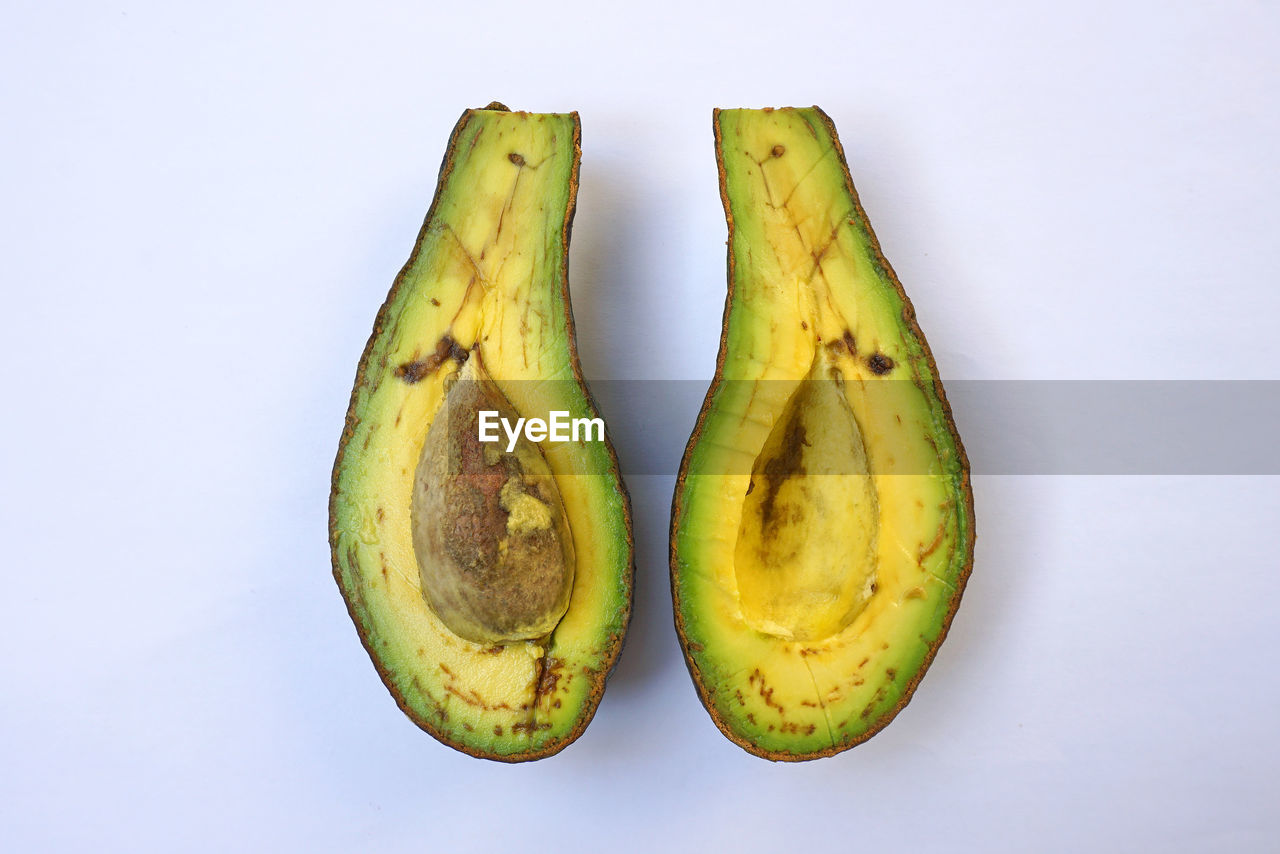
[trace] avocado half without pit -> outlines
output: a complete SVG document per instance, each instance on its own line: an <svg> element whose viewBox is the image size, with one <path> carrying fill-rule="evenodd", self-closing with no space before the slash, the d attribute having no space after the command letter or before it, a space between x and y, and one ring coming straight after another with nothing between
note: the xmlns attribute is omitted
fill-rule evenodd
<svg viewBox="0 0 1280 854"><path fill-rule="evenodd" d="M672 506L671 566L676 625L701 700L724 735L752 753L776 760L803 760L834 754L869 739L905 706L947 632L973 562L974 520L968 465L933 359L902 287L883 256L853 187L833 123L820 109L716 110L714 124L722 196L729 227L729 290L716 373L684 455Z"/></svg>
<svg viewBox="0 0 1280 854"><path fill-rule="evenodd" d="M568 243L577 190L580 130L577 114L526 114L495 105L464 113L450 140L433 202L413 251L380 311L359 367L333 476L329 527L334 573L360 636L384 682L406 715L438 740L475 756L506 761L534 760L557 752L581 734L593 715L623 639L630 613L633 547L628 503L614 454L581 376L566 279ZM531 431L482 440L485 423L550 422L556 415L600 428L565 433L564 441L530 441Z"/></svg>

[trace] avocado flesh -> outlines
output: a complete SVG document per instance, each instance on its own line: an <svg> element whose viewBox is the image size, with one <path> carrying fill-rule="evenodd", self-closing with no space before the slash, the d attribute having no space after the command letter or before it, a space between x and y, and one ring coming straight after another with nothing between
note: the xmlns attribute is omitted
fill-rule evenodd
<svg viewBox="0 0 1280 854"><path fill-rule="evenodd" d="M854 191L834 129L826 114L815 109L717 110L715 124L723 199L730 228L730 285L718 369L684 458L673 504L672 579L677 625L698 692L721 731L748 751L774 759L808 759L844 750L875 734L904 706L946 633L972 563L973 518L968 466L930 353L901 286L884 260Z"/></svg>
<svg viewBox="0 0 1280 854"><path fill-rule="evenodd" d="M562 749L584 729L599 702L605 677L616 659L630 611L632 546L628 504L611 446L606 442L541 443L540 448L558 487L574 562L568 607L546 636L508 643L478 643L454 634L426 601L414 546L413 498L423 445L449 389L470 359L478 359L516 413L545 418L550 410L567 410L572 418L596 416L578 366L567 289L567 245L577 186L580 135L577 115L512 113L496 107L465 112L452 134L434 201L409 261L396 279L362 358L334 472L329 525L335 575L358 631L385 683L409 718L443 742L474 755L509 761L540 758Z"/></svg>

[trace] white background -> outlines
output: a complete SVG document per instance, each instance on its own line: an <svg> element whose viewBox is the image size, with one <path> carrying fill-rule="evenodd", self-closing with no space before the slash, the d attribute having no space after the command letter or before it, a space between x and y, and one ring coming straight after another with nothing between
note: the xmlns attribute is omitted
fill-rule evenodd
<svg viewBox="0 0 1280 854"><path fill-rule="evenodd" d="M556 758L516 767L475 760L437 744L398 712L360 645L330 574L325 522L329 475L359 352L429 203L446 139L461 110L497 99L516 109L582 112L584 156L570 276L588 378L710 379L724 297L724 230L713 159L711 107L821 104L837 122L861 196L948 379L1279 379L1280 232L1280 14L1272 3L729 3L555 4L65 3L15 0L0 26L0 208L4 417L0 425L0 491L4 592L0 599L0 847L6 850L601 851L1136 851L1275 850L1280 834L1277 530L1280 482L1268 477L977 477L977 566L951 635L909 708L873 741L830 760L781 766L751 757L720 736L696 699L672 630L665 549L672 477L630 477L638 548L635 615L628 643L594 723ZM633 400L613 420L663 407L662 400Z"/></svg>

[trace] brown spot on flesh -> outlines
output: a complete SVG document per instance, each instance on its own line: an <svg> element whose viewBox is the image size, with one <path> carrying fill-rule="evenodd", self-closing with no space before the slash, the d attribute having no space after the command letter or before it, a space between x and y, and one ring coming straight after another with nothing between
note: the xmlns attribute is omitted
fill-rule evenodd
<svg viewBox="0 0 1280 854"><path fill-rule="evenodd" d="M887 668L885 672L888 679L892 680L896 679L897 672L895 668Z"/></svg>
<svg viewBox="0 0 1280 854"><path fill-rule="evenodd" d="M771 155L776 158L784 155L786 150L784 146L780 144L776 144L771 150Z"/></svg>
<svg viewBox="0 0 1280 854"><path fill-rule="evenodd" d="M430 302L433 306L438 307L440 306L440 301L436 298L430 298Z"/></svg>
<svg viewBox="0 0 1280 854"><path fill-rule="evenodd" d="M856 340L850 331L846 329L840 338L831 341L827 346L830 351L835 352L843 351L852 356L856 356L857 352Z"/></svg>
<svg viewBox="0 0 1280 854"><path fill-rule="evenodd" d="M508 156L509 161L518 167L523 167L526 163L525 158L520 154L512 151Z"/></svg>
<svg viewBox="0 0 1280 854"><path fill-rule="evenodd" d="M877 352L868 358L867 365L874 374L881 376L890 372L895 365L894 361L881 353Z"/></svg>
<svg viewBox="0 0 1280 854"><path fill-rule="evenodd" d="M446 361L451 359L460 365L468 359L468 350L456 342L448 333L440 338L433 353L422 359L416 359L402 364L394 370L395 376L408 384L415 384L438 370Z"/></svg>

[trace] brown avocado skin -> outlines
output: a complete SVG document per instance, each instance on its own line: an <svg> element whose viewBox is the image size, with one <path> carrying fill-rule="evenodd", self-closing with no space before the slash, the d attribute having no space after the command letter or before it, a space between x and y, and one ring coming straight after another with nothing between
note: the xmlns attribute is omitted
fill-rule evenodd
<svg viewBox="0 0 1280 854"><path fill-rule="evenodd" d="M736 260L734 250L735 226L728 186L720 109L712 110L720 193L727 224L727 291L715 371L682 458L673 494L669 535L669 561L674 623L687 667L700 701L723 736L749 753L769 761L801 762L835 755L867 741L888 725L909 702L946 637L972 571L975 541L975 515L969 462L958 434L951 407L940 380L935 360L917 320L914 308L893 268L886 259L852 181L848 164L833 121L821 108L813 107L831 137L858 227L867 235L873 260L902 302L901 327L918 341L929 370L930 386L940 405L946 430L954 441L961 474L961 510L969 533L964 542L963 560L938 633L895 704L871 721L867 729L852 740L822 748L799 751L766 748L741 733L718 709L709 690L709 680L695 657L704 647L691 638L682 607L678 542L679 527L684 516L687 480L694 449L702 440L714 399L725 380L725 365L729 349L730 319L735 299ZM873 373L882 373L872 364Z"/></svg>
<svg viewBox="0 0 1280 854"><path fill-rule="evenodd" d="M398 273L376 319L361 356L330 480L329 535L333 575L358 635L375 668L400 710L418 727L447 746L474 757L505 763L518 763L542 759L561 752L584 732L596 713L606 685L621 652L629 625L634 585L634 544L630 497L621 478L617 457L606 427L605 444L609 461L606 474L615 483L622 504L627 564L620 580L624 598L619 627L600 640L604 664L593 672L584 671L580 676L591 681L582 708L572 728L564 735L527 750L503 753L486 750L455 736L438 723L443 716L428 715L406 697L378 650L373 630L356 605L363 593L346 585L343 568L344 560L354 564L355 558L341 550L339 538L339 480L347 454L354 451L352 440L361 419L356 409L361 388L382 365L373 365L374 347L387 330L389 314L401 292L427 238L448 179L458 160L464 131L476 110L466 110L455 124L440 167L437 188L408 260ZM573 379L579 385L593 413L599 409L583 377L570 298L568 276L568 251L580 176L581 134L577 112L573 113L572 161L567 209L560 238L565 254L560 269L559 291L564 307L564 321ZM553 688L557 675L541 669L539 689L549 682ZM481 110L512 112L496 100Z"/></svg>

